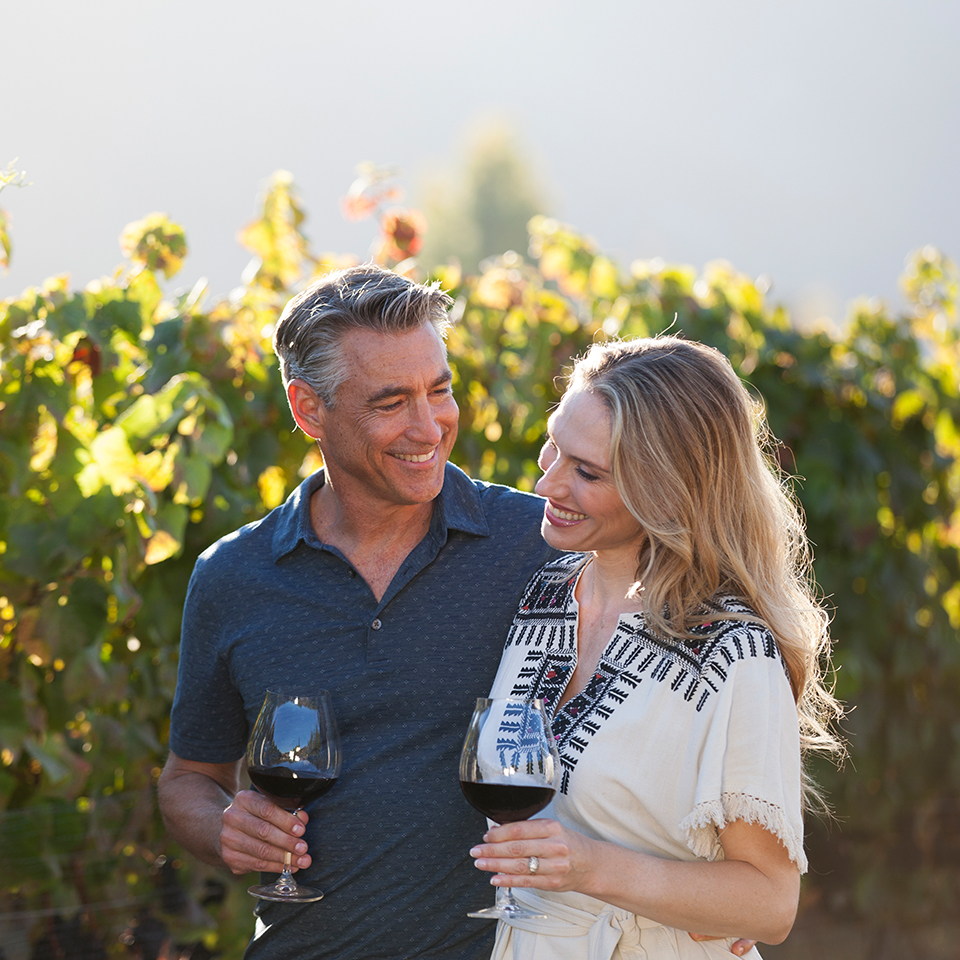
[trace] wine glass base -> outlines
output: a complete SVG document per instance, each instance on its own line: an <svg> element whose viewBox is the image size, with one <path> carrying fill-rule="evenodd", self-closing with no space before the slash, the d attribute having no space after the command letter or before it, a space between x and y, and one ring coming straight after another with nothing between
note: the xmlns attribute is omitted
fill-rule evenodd
<svg viewBox="0 0 960 960"><path fill-rule="evenodd" d="M256 898L276 902L302 903L319 901L324 895L321 891L308 887L296 885L291 889L285 886L279 886L275 883L266 885L255 885L248 888L248 893Z"/></svg>
<svg viewBox="0 0 960 960"><path fill-rule="evenodd" d="M495 906L468 913L468 917L483 919L510 921L516 919L547 919L547 916L517 905L505 904L499 904Z"/></svg>

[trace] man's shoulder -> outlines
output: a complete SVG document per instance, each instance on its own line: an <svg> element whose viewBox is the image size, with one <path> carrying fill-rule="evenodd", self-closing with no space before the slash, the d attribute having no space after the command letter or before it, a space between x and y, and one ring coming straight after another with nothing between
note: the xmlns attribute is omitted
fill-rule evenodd
<svg viewBox="0 0 960 960"><path fill-rule="evenodd" d="M216 556L220 563L233 556L250 558L261 554L273 556L277 548L276 539L278 534L285 539L295 538L304 498L308 498L317 482L314 475L306 479L293 490L284 502L259 519L252 521L219 538L201 553L199 560L206 561Z"/></svg>
<svg viewBox="0 0 960 960"><path fill-rule="evenodd" d="M261 565L272 556L275 525L269 515L243 526L221 537L205 549L196 559L193 578L196 582L200 577L205 582L218 582L222 577L232 578L242 571Z"/></svg>

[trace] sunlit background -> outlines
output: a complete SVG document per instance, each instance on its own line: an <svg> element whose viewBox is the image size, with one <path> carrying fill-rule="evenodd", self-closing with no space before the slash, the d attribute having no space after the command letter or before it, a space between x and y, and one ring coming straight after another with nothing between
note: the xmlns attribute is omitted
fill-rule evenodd
<svg viewBox="0 0 960 960"><path fill-rule="evenodd" d="M456 256L469 273L488 257L527 249L526 223L535 212L569 223L576 235L537 222L543 255L527 272L506 255L476 282L444 270L463 318L451 336L462 430L454 456L474 477L533 486L535 456L560 366L601 332L635 336L670 324L725 351L767 400L787 469L795 468L814 543L818 577L832 605L839 668L837 693L854 708L848 714L850 760L844 769L819 768L838 822L809 819L810 859L797 930L766 958L953 960L960 935L960 409L957 404L956 266L960 258L960 3L957 0L728 0L446 3L0 0L0 263L8 229L12 260L0 271L0 300L69 273L79 291L124 262L118 239L133 220L132 247L145 235L166 237L141 265L76 297L62 289L0 305L0 960L37 960L50 954L46 935L79 944L82 926L120 957L157 934L238 958L249 935L250 897L191 858L181 858L151 814L174 682L182 597L197 553L234 528L273 507L316 462L286 416L276 365L262 361L265 337L305 264L289 221L269 219L260 196L269 180L284 212L288 170L306 212L303 228L315 253L366 256L379 244L378 216L350 221L341 205L363 163L389 172L390 203L419 208L428 223L421 267ZM655 258L700 269L721 258L736 268L693 273L630 264ZM580 233L625 268L619 278L604 257L581 256ZM151 211L164 212L186 230L190 255L178 273L180 233ZM897 286L908 255L914 264L908 305ZM787 305L801 333L782 326L770 301ZM256 278L244 234L265 265Z"/></svg>
<svg viewBox="0 0 960 960"><path fill-rule="evenodd" d="M0 5L3 93L0 103L0 170L13 160L31 186L4 189L0 204L9 214L13 251L10 269L0 275L0 297L10 296L54 273L70 272L75 287L112 271L121 261L117 238L124 225L158 209L186 227L190 255L178 284L206 276L212 294L227 294L250 258L236 241L237 230L256 213L257 194L277 168L292 172L309 218L305 229L316 249L367 255L373 229L344 219L339 204L362 160L396 167L404 203L427 210L434 256L469 236L470 166L485 149L507 159L520 209L528 202L585 232L626 267L635 258L660 257L697 266L721 257L749 276L764 276L799 321L841 320L852 297L881 296L898 305L897 280L908 252L929 243L960 257L960 5L952 0L809 0L784 4L758 0L613 0L450 4L436 0L323 2L182 2L7 0Z"/></svg>

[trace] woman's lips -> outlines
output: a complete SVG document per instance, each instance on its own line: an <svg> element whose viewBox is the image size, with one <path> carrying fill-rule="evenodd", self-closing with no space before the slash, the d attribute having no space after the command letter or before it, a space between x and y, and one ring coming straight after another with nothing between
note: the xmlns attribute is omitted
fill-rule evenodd
<svg viewBox="0 0 960 960"><path fill-rule="evenodd" d="M566 526L573 525L587 519L587 515L577 512L566 510L553 504L548 502L545 509L545 513L549 521L559 526Z"/></svg>

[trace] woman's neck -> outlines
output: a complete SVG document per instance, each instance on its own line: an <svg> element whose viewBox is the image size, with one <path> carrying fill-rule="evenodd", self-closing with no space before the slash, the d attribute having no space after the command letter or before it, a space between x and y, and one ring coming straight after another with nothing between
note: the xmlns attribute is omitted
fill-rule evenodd
<svg viewBox="0 0 960 960"><path fill-rule="evenodd" d="M594 553L588 562L581 575L577 591L577 599L581 607L591 608L597 612L614 613L631 612L643 609L642 595L632 595L637 582L635 578L635 557L625 562L623 555L612 556L601 553Z"/></svg>

